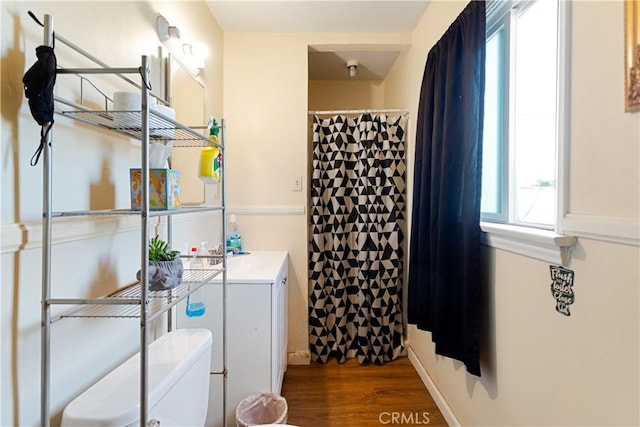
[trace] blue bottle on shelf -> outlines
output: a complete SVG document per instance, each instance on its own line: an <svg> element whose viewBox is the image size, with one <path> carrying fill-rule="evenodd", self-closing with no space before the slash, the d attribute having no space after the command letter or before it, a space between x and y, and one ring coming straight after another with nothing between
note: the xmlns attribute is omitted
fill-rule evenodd
<svg viewBox="0 0 640 427"><path fill-rule="evenodd" d="M199 317L203 315L206 309L202 293L202 288L199 288L189 294L187 298L186 309L186 313L187 317ZM191 256L192 254L190 269L193 270L204 269L202 258L198 258L198 247L191 247Z"/></svg>
<svg viewBox="0 0 640 427"><path fill-rule="evenodd" d="M188 296L187 301L186 313L187 317L200 317L205 314L206 309L205 304L200 297L201 290L199 289Z"/></svg>

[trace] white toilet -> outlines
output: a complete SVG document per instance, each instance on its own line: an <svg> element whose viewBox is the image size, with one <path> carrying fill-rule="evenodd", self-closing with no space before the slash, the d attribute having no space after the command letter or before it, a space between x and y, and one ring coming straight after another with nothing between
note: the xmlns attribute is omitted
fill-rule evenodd
<svg viewBox="0 0 640 427"><path fill-rule="evenodd" d="M171 426L203 426L206 418L208 401L212 337L210 331L205 329L182 329L164 335L149 345L148 370L149 374L148 391L149 419L158 419L162 427ZM139 426L140 355L137 353L104 377L67 405L63 413L61 426Z"/></svg>

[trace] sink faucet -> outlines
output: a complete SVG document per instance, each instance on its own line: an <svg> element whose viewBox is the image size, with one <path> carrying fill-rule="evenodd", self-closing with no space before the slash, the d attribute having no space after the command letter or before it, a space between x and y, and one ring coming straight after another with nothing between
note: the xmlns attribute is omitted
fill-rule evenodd
<svg viewBox="0 0 640 427"><path fill-rule="evenodd" d="M216 245L216 247L208 250L211 256L220 257L223 255L223 246L221 242L220 244Z"/></svg>

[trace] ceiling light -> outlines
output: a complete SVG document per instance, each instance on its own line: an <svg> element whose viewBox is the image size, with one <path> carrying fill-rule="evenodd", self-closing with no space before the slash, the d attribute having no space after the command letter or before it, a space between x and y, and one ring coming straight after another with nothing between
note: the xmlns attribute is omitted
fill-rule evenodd
<svg viewBox="0 0 640 427"><path fill-rule="evenodd" d="M351 79L355 79L357 75L357 71L356 71L359 64L360 63L356 60L348 60L346 64L349 71L349 75Z"/></svg>

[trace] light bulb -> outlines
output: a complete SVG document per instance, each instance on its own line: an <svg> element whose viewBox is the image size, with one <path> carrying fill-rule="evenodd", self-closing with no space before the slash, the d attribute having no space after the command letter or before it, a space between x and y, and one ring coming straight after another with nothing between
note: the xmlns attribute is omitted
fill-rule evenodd
<svg viewBox="0 0 640 427"><path fill-rule="evenodd" d="M355 79L357 75L357 68L359 64L357 60L348 60L347 62L347 66L349 71L349 75L351 79Z"/></svg>

